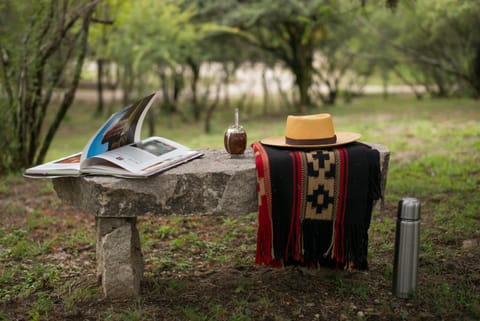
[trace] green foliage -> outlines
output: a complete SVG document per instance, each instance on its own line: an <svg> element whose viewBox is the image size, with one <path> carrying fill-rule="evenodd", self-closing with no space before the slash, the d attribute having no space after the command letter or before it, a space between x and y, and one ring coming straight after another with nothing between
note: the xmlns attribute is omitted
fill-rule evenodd
<svg viewBox="0 0 480 321"><path fill-rule="evenodd" d="M31 309L29 313L30 320L34 321L38 321L44 319L48 319L48 315L50 311L53 307L53 304L51 299L48 293L44 292L39 292L37 295L36 299L33 303Z"/></svg>
<svg viewBox="0 0 480 321"><path fill-rule="evenodd" d="M0 144L0 149L3 151L0 155L0 175L4 175L13 169L13 157L15 150L17 146L15 142L14 135L12 120L12 108L8 107L9 102L8 101L1 92L2 83L0 79L0 122L3 126L0 126L0 137L2 137Z"/></svg>
<svg viewBox="0 0 480 321"><path fill-rule="evenodd" d="M8 0L0 9L0 17L3 22L0 31L0 110L2 127L0 133L4 139L0 147L4 152L0 158L0 173L13 169L19 169L43 162L47 150L66 112L73 101L73 94L78 83L86 49L86 41L88 33L89 18L97 2L93 0L67 1L61 5L55 0L42 0L27 4L22 2ZM51 105L54 90L60 87L64 88L63 96L59 99L58 108L53 109Z"/></svg>
<svg viewBox="0 0 480 321"><path fill-rule="evenodd" d="M156 236L161 238L162 239L170 237L178 233L179 231L178 227L172 226L160 226L154 233Z"/></svg>
<svg viewBox="0 0 480 321"><path fill-rule="evenodd" d="M100 59L108 57L108 47L111 40L109 36L114 29L113 25L118 16L124 10L128 10L131 5L125 0L102 0L96 7L93 17L96 23L92 24L89 34L89 42L90 56L93 58L98 58Z"/></svg>
<svg viewBox="0 0 480 321"><path fill-rule="evenodd" d="M39 228L47 228L52 224L56 223L53 218L50 217L43 214L42 211L37 210L33 210L32 212L27 215L26 222L26 226L29 230L33 230Z"/></svg>
<svg viewBox="0 0 480 321"><path fill-rule="evenodd" d="M336 7L337 2L320 0L316 1L288 1L279 6L275 3L267 0L263 1L237 1L231 0L230 5L231 9L223 17L223 23L235 26L242 30L242 35L246 41L269 53L288 68L295 77L295 82L299 95L299 100L296 104L296 111L303 111L313 104L308 90L312 84L313 71L314 50L327 35L328 29L326 21L331 18L332 14Z"/></svg>
<svg viewBox="0 0 480 321"><path fill-rule="evenodd" d="M186 306L188 307L184 307L181 309L183 314L187 320L196 321L204 321L209 320L208 316L204 315L200 312L196 309L198 308Z"/></svg>
<svg viewBox="0 0 480 321"><path fill-rule="evenodd" d="M416 292L416 298L422 301L430 301L433 303L435 311L440 315L444 315L447 313L452 314L454 318L464 315L471 317L473 319L480 317L478 302L480 302L480 295L477 293L472 293L469 289L471 288L473 280L467 278L458 282L454 285L447 283L440 283L427 286Z"/></svg>
<svg viewBox="0 0 480 321"><path fill-rule="evenodd" d="M64 285L66 289L66 297L64 298L64 302L65 306L64 309L67 313L67 315L73 315L71 316L77 315L82 312L82 307L84 303L94 299L97 293L96 285L90 286L77 286L72 282L68 282Z"/></svg>
<svg viewBox="0 0 480 321"><path fill-rule="evenodd" d="M376 28L375 37L370 37L371 47L370 53L380 52L378 60L390 65L389 69L393 71L410 84L423 85L428 93L434 96L443 97L455 95L464 95L476 97L480 95L479 69L480 55L480 37L477 31L480 27L480 2L473 0L456 1L446 0L437 1L431 0L424 0L413 2L401 2L393 13L372 9L370 19L372 29Z"/></svg>
<svg viewBox="0 0 480 321"><path fill-rule="evenodd" d="M39 263L29 264L25 264L21 263L14 266L7 265L7 270L1 274L0 283L2 286L0 289L0 303L7 303L17 298L27 298L31 295L45 288L52 288L53 286L59 278L59 271L60 267L56 265Z"/></svg>
<svg viewBox="0 0 480 321"><path fill-rule="evenodd" d="M154 319L152 315L147 311L143 309L140 304L135 303L130 305L127 309L120 310L112 308L108 311L102 315L102 320L109 321L141 321L145 320L145 321Z"/></svg>
<svg viewBox="0 0 480 321"><path fill-rule="evenodd" d="M33 242L27 239L28 232L22 229L19 229L9 233L2 229L0 229L0 244L2 244L2 248L0 249L0 253L1 257L17 259L26 258L31 258L43 253L47 252L50 248L50 243L48 242L40 243L42 242Z"/></svg>
<svg viewBox="0 0 480 321"><path fill-rule="evenodd" d="M190 21L194 13L191 8L182 9L176 1L143 1L134 4L130 3L119 15L115 24L118 29L113 36L113 41L114 47L112 47L111 53L120 57L131 54L134 69L144 71L150 66L163 61L174 65L178 60L180 56L185 55L195 42L197 29Z"/></svg>
<svg viewBox="0 0 480 321"><path fill-rule="evenodd" d="M157 1L149 0L133 3L124 3L115 20L112 33L109 37L108 57L116 62L125 72L124 78L128 77L130 82L136 82L135 87L123 89L128 90L136 89L137 92L144 93L145 86L152 87L152 80L157 80L159 68L163 65L175 66L180 62L184 62L187 56L194 50L197 40L202 37L202 29L191 22L194 11L193 7L181 7L181 3L174 1ZM154 73L150 72L153 66L155 68ZM157 86L158 80L153 86Z"/></svg>

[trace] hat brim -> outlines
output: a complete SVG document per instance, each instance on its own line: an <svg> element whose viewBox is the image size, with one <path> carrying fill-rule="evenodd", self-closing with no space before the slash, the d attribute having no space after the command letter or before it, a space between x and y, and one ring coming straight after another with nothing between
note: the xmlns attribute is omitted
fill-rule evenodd
<svg viewBox="0 0 480 321"><path fill-rule="evenodd" d="M343 145L356 141L361 138L361 134L350 132L336 132L337 140L335 143L328 144L312 145L295 145L287 144L285 140L285 136L274 136L270 137L260 140L261 143L266 145L273 146L283 147L300 148L310 148L327 147L331 147Z"/></svg>

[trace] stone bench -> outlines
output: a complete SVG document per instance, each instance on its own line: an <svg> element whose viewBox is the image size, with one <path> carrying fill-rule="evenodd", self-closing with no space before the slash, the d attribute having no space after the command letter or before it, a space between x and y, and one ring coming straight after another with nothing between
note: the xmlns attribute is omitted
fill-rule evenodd
<svg viewBox="0 0 480 321"><path fill-rule="evenodd" d="M250 147L242 158L232 158L223 150L202 150L204 157L187 163L163 173L144 179L126 179L103 176L86 176L78 178L69 177L53 179L54 188L60 200L94 214L96 222L96 248L97 274L101 281L105 296L111 298L123 298L134 297L138 295L143 274L143 258L138 231L136 227L136 217L144 215L166 216L171 215L237 215L251 213L257 211L257 198L255 164L253 152ZM383 145L369 144L380 152L382 177L382 191L385 191L386 177L388 168L389 152Z"/></svg>

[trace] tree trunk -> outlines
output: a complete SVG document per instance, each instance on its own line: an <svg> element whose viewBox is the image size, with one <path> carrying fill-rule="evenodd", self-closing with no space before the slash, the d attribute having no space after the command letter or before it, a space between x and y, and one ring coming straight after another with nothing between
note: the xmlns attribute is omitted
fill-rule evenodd
<svg viewBox="0 0 480 321"><path fill-rule="evenodd" d="M229 86L231 78L231 77L234 73L236 69L235 64L233 63L227 62L222 64L224 75L223 79L224 87L223 85L224 97L224 106L229 106L230 104L230 99Z"/></svg>
<svg viewBox="0 0 480 321"><path fill-rule="evenodd" d="M397 66L393 66L392 70L402 81L404 83L409 86L417 99L417 100L421 100L423 97L423 93L419 91L416 87L417 86L417 82L412 83L412 82L407 79L401 72Z"/></svg>
<svg viewBox="0 0 480 321"><path fill-rule="evenodd" d="M471 77L473 81L472 80L472 85L474 92L474 97L478 99L479 97L480 99L480 42L478 42L476 48L476 52L475 57L473 61L472 75Z"/></svg>
<svg viewBox="0 0 480 321"><path fill-rule="evenodd" d="M291 69L295 77L295 83L298 89L299 97L299 104L297 107L297 112L304 113L312 106L311 98L309 92L313 79L313 50L309 46L298 43L292 44L293 58L290 64Z"/></svg>
<svg viewBox="0 0 480 321"><path fill-rule="evenodd" d="M269 100L269 93L268 84L266 76L268 70L269 69L265 66L262 71L262 79L263 99L263 115L266 115L268 110Z"/></svg>
<svg viewBox="0 0 480 321"><path fill-rule="evenodd" d="M96 114L98 115L102 115L104 110L103 88L103 73L104 75L103 69L104 63L103 59L99 58L101 59L97 59L97 97L98 97Z"/></svg>
<svg viewBox="0 0 480 321"><path fill-rule="evenodd" d="M383 95L383 99L387 100L389 96L388 87L389 80L388 71L385 65L382 65L381 70L382 88Z"/></svg>
<svg viewBox="0 0 480 321"><path fill-rule="evenodd" d="M155 114L156 114L152 107L149 112L148 123L148 132L149 136L154 136L155 134L155 128L156 126L155 121L156 119Z"/></svg>
<svg viewBox="0 0 480 321"><path fill-rule="evenodd" d="M188 60L187 58L187 63L191 71L192 75L192 79L190 84L191 94L191 101L192 111L194 118L195 122L200 120L200 108L198 100L198 84L200 77L200 66L197 62L190 58Z"/></svg>
<svg viewBox="0 0 480 321"><path fill-rule="evenodd" d="M173 98L173 93L171 94L169 83L169 78L165 69L166 68L161 68L159 74L162 93L162 106L165 111L169 113L174 113L175 109Z"/></svg>
<svg viewBox="0 0 480 321"><path fill-rule="evenodd" d="M274 80L277 86L278 91L282 102L283 102L282 106L285 110L289 111L288 110L292 109L292 105L293 105L290 100L287 93L283 90L282 85L281 79L276 75L274 75ZM292 97L292 101L294 100Z"/></svg>
<svg viewBox="0 0 480 321"><path fill-rule="evenodd" d="M130 95L134 87L135 83L135 76L133 71L133 67L130 65L127 65L123 66L123 78L121 82L122 84L122 101L123 105L127 105L130 101Z"/></svg>
<svg viewBox="0 0 480 321"><path fill-rule="evenodd" d="M331 106L335 105L337 97L338 92L336 88L331 88L327 94L326 100L324 101L325 105L330 106Z"/></svg>
<svg viewBox="0 0 480 321"><path fill-rule="evenodd" d="M173 105L173 110L174 112L178 112L178 106L181 94L184 88L184 67L182 66L180 71L176 70L175 66L172 68L173 72Z"/></svg>
<svg viewBox="0 0 480 321"><path fill-rule="evenodd" d="M205 119L205 124L204 129L207 134L211 132L211 121L213 114L215 110L218 105L220 98L221 86L221 82L218 82L216 90L215 97L213 101L208 108L207 111Z"/></svg>
<svg viewBox="0 0 480 321"><path fill-rule="evenodd" d="M297 83L297 84L299 91L299 95L300 99L299 104L299 111L303 113L311 106L311 102L310 97L308 92L310 87L310 83L307 78L302 77Z"/></svg>

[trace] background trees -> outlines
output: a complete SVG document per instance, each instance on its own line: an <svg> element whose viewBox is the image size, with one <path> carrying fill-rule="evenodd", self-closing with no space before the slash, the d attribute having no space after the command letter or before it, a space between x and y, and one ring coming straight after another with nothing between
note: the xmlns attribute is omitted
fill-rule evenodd
<svg viewBox="0 0 480 321"><path fill-rule="evenodd" d="M397 10L390 14L377 10L372 10L368 20L364 18L364 27L370 30L374 36L371 40L377 43L372 45L371 49L383 47L382 51L376 53L378 58L389 61L392 68L404 81L422 85L427 93L435 97L447 97L453 95L465 95L475 97L480 97L478 78L480 61L479 51L480 37L480 2L471 0L454 1L450 0L420 0L415 2L402 2L398 4Z"/></svg>
<svg viewBox="0 0 480 321"><path fill-rule="evenodd" d="M102 0L96 7L93 17L93 24L89 33L89 49L88 54L89 60L95 61L97 69L96 77L97 97L98 97L96 114L101 115L104 110L104 88L111 89L116 89L119 84L119 79L115 62L109 58L108 50L111 39L111 34L115 20L119 13L124 7L127 2L124 0Z"/></svg>
<svg viewBox="0 0 480 321"><path fill-rule="evenodd" d="M20 168L43 161L52 139L72 102L80 77L86 53L88 35L92 14L99 0L67 1L42 1L30 3L15 1L4 1L1 5L0 18L3 23L0 28L0 69L1 89L0 102L1 110L0 117L2 142L1 146L0 169L12 167ZM53 114L51 102L55 90L59 88L59 102Z"/></svg>
<svg viewBox="0 0 480 321"><path fill-rule="evenodd" d="M310 1L286 1L280 4L267 0L260 1L230 1L229 5L230 9L222 16L222 21L227 24L238 28L243 31L243 39L253 45L269 53L284 64L292 73L295 78L295 84L298 90L299 100L296 105L299 112L304 111L313 104L309 91L313 81L313 66L315 49L323 38L327 36L326 20L331 18L332 13L335 9L336 1L326 1L322 0Z"/></svg>
<svg viewBox="0 0 480 321"><path fill-rule="evenodd" d="M256 66L250 84L261 83L263 99L260 104L261 113L269 113L273 95L280 96L285 103L276 111L302 113L321 105L333 105L342 94L349 99L360 93L372 75L386 86L390 78L409 85L418 97L480 96L480 2L473 0L362 1L338 0L291 0L279 2L268 0L251 1L225 0L142 1L114 0L42 0L29 4L8 0L0 3L0 94L2 150L7 151L0 156L0 169L21 168L42 162L52 139L73 101L85 60L97 62L97 76L91 79L98 87L98 113L103 109L102 93L107 83L122 90L124 103L131 101L131 97L155 90L161 90L161 111L169 115L176 114L181 121L203 122L205 131L209 132L214 114L223 106L244 106L254 113L247 95L254 95L248 88L237 91L236 96L230 90L239 70ZM115 71L114 81L108 81L109 67ZM155 122L151 121L150 129L153 134ZM278 76L279 69L289 77ZM52 102L54 95L60 98Z"/></svg>
<svg viewBox="0 0 480 321"><path fill-rule="evenodd" d="M133 3L129 2L125 3L115 20L109 42L109 58L115 62L121 70L122 88L125 95L124 100L128 102L130 94L143 94L148 84L155 80L162 88L163 97L166 107L174 111L176 110L175 100L183 88L178 82L174 85L176 93L172 93L167 89L166 76L178 74L187 56L193 53L196 41L202 37L202 30L191 22L194 11L189 7L181 7L177 1L161 1L147 0Z"/></svg>

